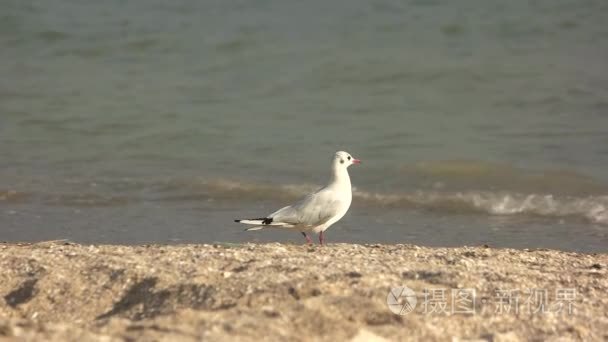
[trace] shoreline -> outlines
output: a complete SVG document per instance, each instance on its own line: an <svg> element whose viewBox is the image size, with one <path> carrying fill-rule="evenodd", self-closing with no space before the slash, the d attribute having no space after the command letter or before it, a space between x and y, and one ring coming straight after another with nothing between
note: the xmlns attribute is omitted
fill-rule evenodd
<svg viewBox="0 0 608 342"><path fill-rule="evenodd" d="M578 340L601 340L607 338L608 324L608 254L567 252L543 249L537 250L496 249L485 246L448 248L372 244L368 245L332 243L322 247L276 243L153 245L84 245L63 241L48 241L39 243L0 243L0 337L58 341L72 340L178 339L182 340L223 339L258 340L267 336L285 340L467 340L513 341L530 339L555 340L562 337ZM413 291L416 302L408 306L411 297L405 296L404 287Z"/></svg>

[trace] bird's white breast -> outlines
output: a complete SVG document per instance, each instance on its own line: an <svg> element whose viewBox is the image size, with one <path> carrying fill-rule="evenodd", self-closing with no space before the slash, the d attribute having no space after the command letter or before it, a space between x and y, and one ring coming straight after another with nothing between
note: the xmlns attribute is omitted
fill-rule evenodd
<svg viewBox="0 0 608 342"><path fill-rule="evenodd" d="M338 206L336 211L336 215L323 224L319 226L314 228L314 232L317 233L321 231L325 231L327 229L332 225L341 219L347 213L352 202L352 193L350 187L346 190L342 188L340 192L340 196L338 196Z"/></svg>

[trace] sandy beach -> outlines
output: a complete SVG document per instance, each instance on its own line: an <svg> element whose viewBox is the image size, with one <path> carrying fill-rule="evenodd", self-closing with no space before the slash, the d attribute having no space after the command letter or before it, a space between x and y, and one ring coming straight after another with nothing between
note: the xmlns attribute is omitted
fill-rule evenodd
<svg viewBox="0 0 608 342"><path fill-rule="evenodd" d="M12 339L64 341L182 340L218 340L235 339L253 341L265 337L275 340L361 341L406 340L455 341L473 340L498 341L536 340L602 340L608 337L608 299L607 254L584 254L545 250L494 249L487 246L454 248L428 248L411 245L376 245L330 244L325 247L281 244L199 245L147 245L141 246L85 245L57 241L32 244L0 244L0 337ZM403 291L403 286L415 292L415 304Z"/></svg>

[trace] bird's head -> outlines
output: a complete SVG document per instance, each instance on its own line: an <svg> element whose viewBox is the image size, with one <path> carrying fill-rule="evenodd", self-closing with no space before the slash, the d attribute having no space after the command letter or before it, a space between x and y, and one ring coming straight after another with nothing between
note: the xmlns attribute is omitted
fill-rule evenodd
<svg viewBox="0 0 608 342"><path fill-rule="evenodd" d="M351 165L356 164L360 164L361 162L360 160L353 157L352 157L350 153L343 151L339 151L335 153L333 161L335 167L342 167L346 168Z"/></svg>

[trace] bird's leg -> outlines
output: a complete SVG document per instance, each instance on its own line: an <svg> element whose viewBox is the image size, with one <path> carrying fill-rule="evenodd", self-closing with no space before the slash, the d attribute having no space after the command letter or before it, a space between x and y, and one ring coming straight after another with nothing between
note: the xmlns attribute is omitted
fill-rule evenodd
<svg viewBox="0 0 608 342"><path fill-rule="evenodd" d="M312 244L312 240L310 238L305 232L301 232L304 237L306 238L307 244L310 244L308 245Z"/></svg>
<svg viewBox="0 0 608 342"><path fill-rule="evenodd" d="M320 245L323 245L324 243L324 232L322 231L320 231L319 236L319 241Z"/></svg>

